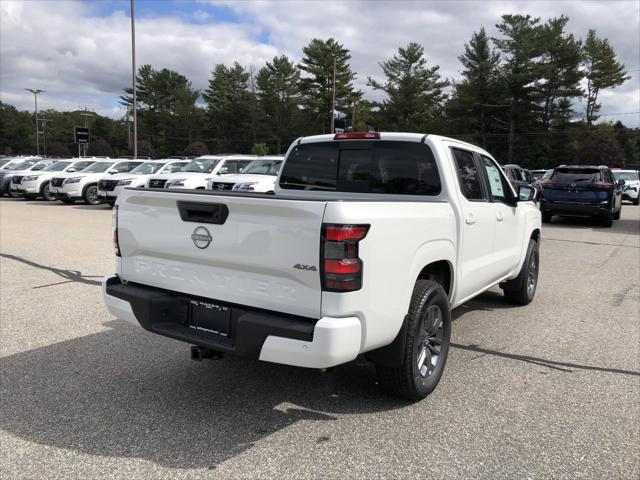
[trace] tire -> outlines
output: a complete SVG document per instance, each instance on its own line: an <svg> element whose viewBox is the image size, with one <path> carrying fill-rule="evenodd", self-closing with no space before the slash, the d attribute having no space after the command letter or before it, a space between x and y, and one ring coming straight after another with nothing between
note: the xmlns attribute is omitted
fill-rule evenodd
<svg viewBox="0 0 640 480"><path fill-rule="evenodd" d="M621 212L622 208L621 208L616 212L614 212L612 217L614 221L615 220L620 220L621 216Z"/></svg>
<svg viewBox="0 0 640 480"><path fill-rule="evenodd" d="M541 213L541 217L542 223L551 223L552 216L551 212L542 211Z"/></svg>
<svg viewBox="0 0 640 480"><path fill-rule="evenodd" d="M537 242L530 238L525 259L517 278L500 285L507 300L512 303L525 306L533 300L537 289L539 266L539 250Z"/></svg>
<svg viewBox="0 0 640 480"><path fill-rule="evenodd" d="M114 207L115 203L115 200L107 200L106 202L110 207Z"/></svg>
<svg viewBox="0 0 640 480"><path fill-rule="evenodd" d="M86 204L91 205L98 205L102 204L102 200L98 197L97 192L97 184L92 184L84 188L83 194L83 198Z"/></svg>
<svg viewBox="0 0 640 480"><path fill-rule="evenodd" d="M45 182L41 188L41 194L44 199L48 201L54 201L56 200L56 196L51 193L49 189L50 185L50 182Z"/></svg>
<svg viewBox="0 0 640 480"><path fill-rule="evenodd" d="M613 221L613 212L609 211L605 213L600 217L600 222L602 227L608 228L612 227Z"/></svg>
<svg viewBox="0 0 640 480"><path fill-rule="evenodd" d="M412 401L422 400L435 389L443 373L447 358L450 343L451 327L451 316L449 300L445 291L439 283L429 280L418 280L414 288L407 318L406 341L402 364L396 368L375 364L379 383L386 390L396 395Z"/></svg>
<svg viewBox="0 0 640 480"><path fill-rule="evenodd" d="M633 199L632 198L632 203L635 207L636 206L640 205L640 197L637 198Z"/></svg>

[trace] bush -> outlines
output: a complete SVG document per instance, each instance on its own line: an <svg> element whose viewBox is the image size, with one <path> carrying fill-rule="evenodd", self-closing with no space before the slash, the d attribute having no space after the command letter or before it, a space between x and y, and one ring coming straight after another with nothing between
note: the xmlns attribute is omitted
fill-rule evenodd
<svg viewBox="0 0 640 480"><path fill-rule="evenodd" d="M99 138L94 141L89 143L87 151L87 156L110 156L112 153L112 148L110 143L103 139Z"/></svg>
<svg viewBox="0 0 640 480"><path fill-rule="evenodd" d="M590 165L605 165L611 167L624 165L624 152L614 137L602 131L594 130L580 141L576 155L576 159L579 164Z"/></svg>
<svg viewBox="0 0 640 480"><path fill-rule="evenodd" d="M251 150L251 154L261 156L267 155L268 153L268 148L267 144L263 143L257 143L259 144L254 144Z"/></svg>

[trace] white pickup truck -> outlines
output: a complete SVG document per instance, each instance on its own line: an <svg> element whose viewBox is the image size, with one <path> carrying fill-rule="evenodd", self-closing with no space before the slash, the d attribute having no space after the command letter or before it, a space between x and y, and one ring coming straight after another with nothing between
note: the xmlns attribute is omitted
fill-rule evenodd
<svg viewBox="0 0 640 480"><path fill-rule="evenodd" d="M402 133L352 132L300 138L289 148L273 195L237 192L124 189L114 211L113 233L117 273L103 279L103 295L109 311L152 332L192 344L192 358L201 359L226 353L302 367L326 368L348 362L363 354L376 365L380 384L392 393L415 400L425 397L436 387L445 366L451 333L451 310L498 283L509 301L525 306L533 299L537 287L541 216L533 201L536 193L533 187L521 186L517 195L497 163L487 152L473 145L440 136Z"/></svg>

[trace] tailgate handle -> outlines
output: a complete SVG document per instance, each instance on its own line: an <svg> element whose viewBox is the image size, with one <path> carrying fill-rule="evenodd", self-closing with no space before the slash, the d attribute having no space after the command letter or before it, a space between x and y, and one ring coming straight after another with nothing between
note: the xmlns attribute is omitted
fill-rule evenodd
<svg viewBox="0 0 640 480"><path fill-rule="evenodd" d="M219 203L202 203L178 201L177 204L181 219L186 222L203 223L214 224L221 225L225 223L229 213L227 205Z"/></svg>

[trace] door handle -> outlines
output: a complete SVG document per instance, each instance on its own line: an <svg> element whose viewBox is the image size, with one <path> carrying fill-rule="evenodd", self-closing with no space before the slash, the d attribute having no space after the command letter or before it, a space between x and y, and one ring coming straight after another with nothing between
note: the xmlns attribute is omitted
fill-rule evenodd
<svg viewBox="0 0 640 480"><path fill-rule="evenodd" d="M502 222L504 219L502 213L498 213L496 218L498 222Z"/></svg>
<svg viewBox="0 0 640 480"><path fill-rule="evenodd" d="M466 217L465 222L468 225L472 225L476 223L476 217L471 214L470 214Z"/></svg>

